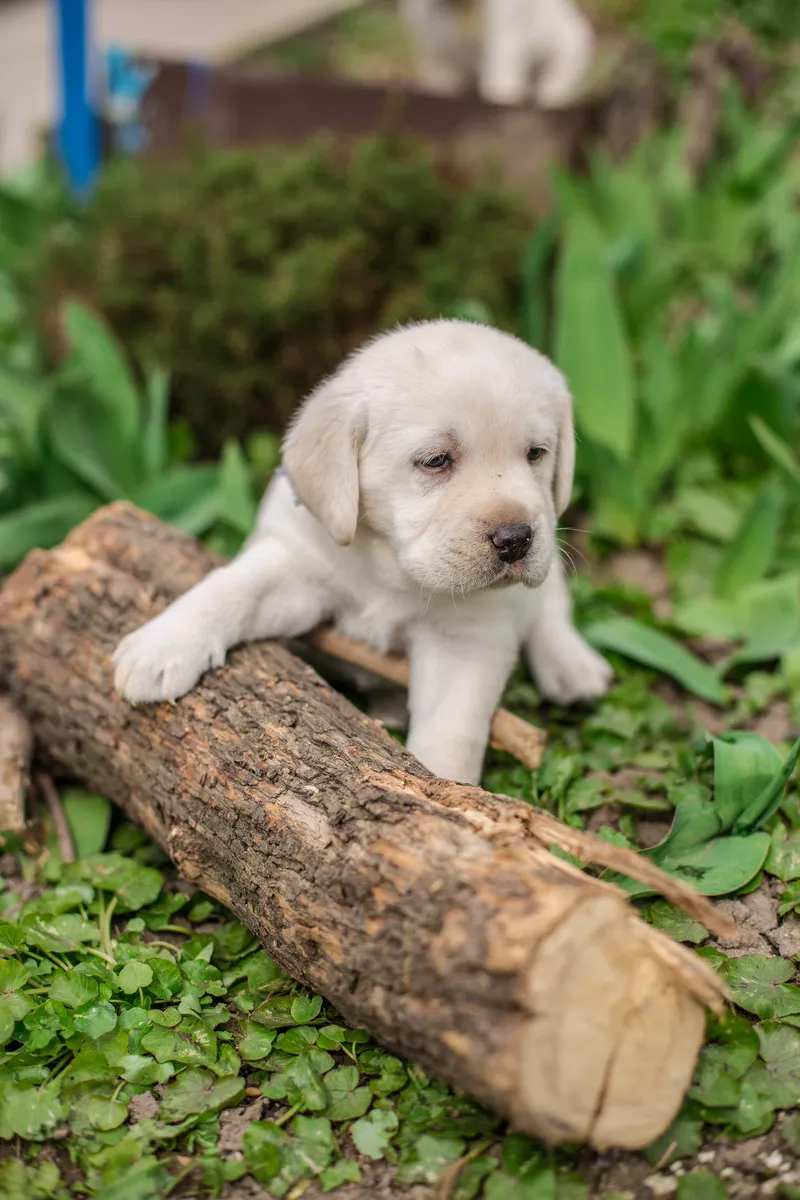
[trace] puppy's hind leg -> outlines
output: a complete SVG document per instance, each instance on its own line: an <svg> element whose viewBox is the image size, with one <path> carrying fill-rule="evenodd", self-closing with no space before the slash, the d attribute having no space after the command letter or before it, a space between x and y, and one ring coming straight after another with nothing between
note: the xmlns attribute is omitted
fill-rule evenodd
<svg viewBox="0 0 800 1200"><path fill-rule="evenodd" d="M297 576L297 565L282 544L268 537L255 540L230 564L214 571L150 622L121 640L113 658L116 690L130 702L174 700L191 689L206 670L223 665L228 650L239 643L258 639L298 636L320 622L325 614L325 596L318 586Z"/></svg>
<svg viewBox="0 0 800 1200"><path fill-rule="evenodd" d="M540 691L546 699L565 705L602 696L609 688L614 673L606 660L590 647L573 626L571 611L571 599L560 558L556 557L545 582L532 598L534 613L525 641L525 650L529 667Z"/></svg>

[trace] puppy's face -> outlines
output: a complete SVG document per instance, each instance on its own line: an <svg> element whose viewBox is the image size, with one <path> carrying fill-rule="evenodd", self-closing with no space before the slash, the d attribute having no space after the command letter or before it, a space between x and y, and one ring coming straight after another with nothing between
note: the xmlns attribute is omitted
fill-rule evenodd
<svg viewBox="0 0 800 1200"><path fill-rule="evenodd" d="M310 398L286 439L283 462L299 496L339 542L352 541L359 524L387 540L405 574L426 592L467 592L519 582L536 587L545 580L553 557L556 514L568 503L574 458L570 400L563 378L548 361L515 338L469 322L438 321L405 328L376 340L347 362L339 372Z"/></svg>

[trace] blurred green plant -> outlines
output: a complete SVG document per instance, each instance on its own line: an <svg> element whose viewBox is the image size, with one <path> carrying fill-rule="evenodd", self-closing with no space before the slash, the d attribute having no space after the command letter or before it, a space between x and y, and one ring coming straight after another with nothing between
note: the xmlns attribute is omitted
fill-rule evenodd
<svg viewBox="0 0 800 1200"><path fill-rule="evenodd" d="M120 162L109 166L92 201L65 227L56 228L18 274L24 293L52 338L51 315L66 297L79 297L103 314L137 361L167 364L173 380L174 412L189 421L203 453L215 455L226 438L266 427L280 430L302 397L367 337L404 320L476 312L502 327L514 327L519 303L519 255L531 219L522 200L500 185L468 183L457 169L420 144L384 138L363 141L347 156L320 142L306 147L201 152L173 165Z"/></svg>
<svg viewBox="0 0 800 1200"><path fill-rule="evenodd" d="M181 462L179 443L168 422L168 376L158 367L147 372L140 386L114 337L100 319L83 306L72 301L64 306L62 328L68 352L59 368L49 373L37 368L28 346L0 348L0 571L14 566L31 548L53 546L100 504L124 498L196 536L210 535L219 549L232 553L252 526L256 508L250 468L237 441L227 441L219 465Z"/></svg>
<svg viewBox="0 0 800 1200"><path fill-rule="evenodd" d="M800 10L796 4L782 0L642 0L591 0L588 10L601 19L637 32L656 49L669 68L684 75L691 51L698 41L717 36L735 23L751 31L768 50L784 49L791 40L800 36Z"/></svg>
<svg viewBox="0 0 800 1200"><path fill-rule="evenodd" d="M772 128L731 99L727 107L726 148L699 185L687 171L681 130L670 130L645 143L621 166L596 154L587 179L558 179L561 216L549 346L572 383L580 436L579 485L583 502L593 511L595 532L617 543L661 542L670 534L691 532L730 549L731 558L715 574L721 596L776 567L782 555L780 535L800 503L800 471L794 450L800 431L800 324L800 236L797 215L800 174L793 145L797 130L793 122Z"/></svg>

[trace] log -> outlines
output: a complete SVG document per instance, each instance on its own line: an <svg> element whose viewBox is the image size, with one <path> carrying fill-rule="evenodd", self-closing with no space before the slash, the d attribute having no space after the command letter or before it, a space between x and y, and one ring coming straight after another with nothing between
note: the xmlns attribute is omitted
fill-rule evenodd
<svg viewBox="0 0 800 1200"><path fill-rule="evenodd" d="M25 826L25 798L30 783L29 770L33 747L32 731L24 717L6 696L0 695L0 832L21 832Z"/></svg>
<svg viewBox="0 0 800 1200"><path fill-rule="evenodd" d="M118 639L204 575L214 561L199 544L125 504L99 512L52 552L35 551L6 583L0 596L0 676L29 720L49 768L79 780L113 799L165 849L183 875L231 908L289 974L327 997L346 1020L507 1117L516 1128L552 1141L585 1141L597 1147L642 1147L664 1131L682 1101L704 1033L705 1006L721 1007L721 987L703 960L643 922L620 892L547 851L548 843L664 879L631 853L596 843L527 805L433 777L394 740L278 644L242 647L178 703L133 708L112 691L110 655ZM710 926L731 933L711 904L674 882L664 888Z"/></svg>

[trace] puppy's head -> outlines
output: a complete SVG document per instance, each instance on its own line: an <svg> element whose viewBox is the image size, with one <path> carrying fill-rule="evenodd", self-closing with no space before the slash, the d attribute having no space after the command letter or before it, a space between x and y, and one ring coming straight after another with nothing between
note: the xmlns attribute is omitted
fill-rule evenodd
<svg viewBox="0 0 800 1200"><path fill-rule="evenodd" d="M571 400L563 377L548 360L510 335L471 322L440 320L405 327L370 342L309 396L284 441L284 466L298 496L336 541L347 545L362 528L387 540L405 574L427 591L467 591L519 582L536 587L545 580L553 557L556 518L569 504L574 464L574 442Z"/></svg>

